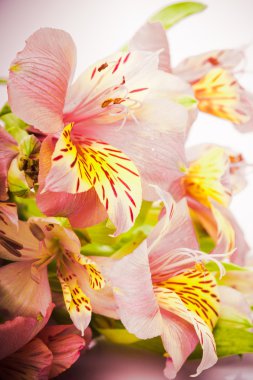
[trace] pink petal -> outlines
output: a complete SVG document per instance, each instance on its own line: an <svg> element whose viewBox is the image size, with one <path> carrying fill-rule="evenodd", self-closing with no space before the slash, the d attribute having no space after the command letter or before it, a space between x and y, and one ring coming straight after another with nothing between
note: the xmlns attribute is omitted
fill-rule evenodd
<svg viewBox="0 0 253 380"><path fill-rule="evenodd" d="M49 376L49 378L53 378L57 376L73 365L76 362L80 355L80 351L85 347L85 340L78 335L77 334L77 330L70 325L62 326L56 326L49 326L43 329L43 330L39 335L40 339L47 345L48 349L52 352L53 356L53 360Z"/></svg>
<svg viewBox="0 0 253 380"><path fill-rule="evenodd" d="M9 222L17 227L18 227L18 220L17 207L15 203L0 203L0 220L4 222L6 225Z"/></svg>
<svg viewBox="0 0 253 380"><path fill-rule="evenodd" d="M27 343L34 337L35 337L40 330L42 330L48 321L51 315L54 305L50 304L47 310L45 317L39 320L35 318L27 317L17 317L0 325L0 339L1 343L0 350L0 359L1 359L10 355L19 349Z"/></svg>
<svg viewBox="0 0 253 380"><path fill-rule="evenodd" d="M232 71L244 58L244 54L243 50L235 49L228 49L226 50L217 50L211 51L195 56L189 57L184 60L174 69L173 68L173 73L190 82L194 82L198 80L203 76L207 74L210 70L216 67L222 67L227 70Z"/></svg>
<svg viewBox="0 0 253 380"><path fill-rule="evenodd" d="M249 304L246 300L246 298L243 292L247 288L249 294L251 293L253 281L253 273L251 272L230 271L225 277L223 283L229 286L219 286L219 293L221 301L221 313L222 317L227 312L231 317L235 313L241 313L247 316L251 322L252 318L252 311ZM230 273L232 281L229 281ZM240 286L236 286L237 283ZM227 279L227 275L228 276L228 282Z"/></svg>
<svg viewBox="0 0 253 380"><path fill-rule="evenodd" d="M159 22L152 23L148 22L142 26L135 34L132 38L129 43L129 50L143 50L156 52L162 49L162 51L159 56L159 69L164 70L162 71L170 72L171 69L170 64L170 57L168 41L165 31Z"/></svg>
<svg viewBox="0 0 253 380"><path fill-rule="evenodd" d="M205 322L194 312L188 310L178 295L174 292L166 288L166 294L162 294L165 292L161 287L161 293L157 293L159 305L166 311L175 315L183 319L194 327L197 336L203 349L203 353L202 360L197 369L196 376L200 374L204 370L209 368L217 362L217 358L214 338L211 331ZM190 348L194 349L196 343L196 339L191 330L186 328L186 333L190 332L188 338L191 341L184 347L182 353L182 344L179 342L186 338L182 336L183 330L179 333L179 340L173 345L172 340L175 329L165 330L165 334L163 337L163 342L168 353L172 357L173 366L170 365L167 371L172 369L172 376L175 377L176 373L186 359L186 354L189 353ZM177 346L179 343L179 349ZM171 375L168 372L167 375ZM180 330L180 325L178 327Z"/></svg>
<svg viewBox="0 0 253 380"><path fill-rule="evenodd" d="M97 194L93 188L86 192L75 194L71 194L61 191L56 193L51 191L41 192L45 184L45 179L49 172L51 167L51 158L54 151L55 144L52 138L50 137L45 139L42 145L40 153L40 162L39 181L40 187L37 196L37 204L44 214L51 216L61 216L68 217L73 227L87 227L98 223L107 218L106 210L99 200Z"/></svg>
<svg viewBox="0 0 253 380"><path fill-rule="evenodd" d="M29 224L20 220L17 225L10 222L7 225L4 220L0 220L0 245L1 249L0 253L0 257L8 260L15 261L29 261L39 256L39 242L34 236L29 228Z"/></svg>
<svg viewBox="0 0 253 380"><path fill-rule="evenodd" d="M162 340L165 348L171 357L167 359L165 368L164 372L165 376L169 379L174 379L182 366L188 357L194 350L198 342L197 336L193 326L185 320L169 312L162 310L163 323L163 327Z"/></svg>
<svg viewBox="0 0 253 380"><path fill-rule="evenodd" d="M179 248L186 247L189 249L198 249L198 245L192 222L190 218L187 203L183 198L180 202L172 204L170 208L167 203L166 213L161 219L148 238L148 246L150 250L149 258L151 267L153 272L156 265L155 262L158 260L167 260L169 252ZM163 236L161 240L159 236L161 229L163 232ZM157 267L157 271L159 272L161 268ZM166 202L166 198L162 199Z"/></svg>
<svg viewBox="0 0 253 380"><path fill-rule="evenodd" d="M75 67L76 57L76 53L75 46L70 35L62 30L47 28L42 28L29 37L23 50L18 53L11 65L8 87L9 102L14 113L19 117L29 124L31 124L42 132L51 133L58 131L63 127L63 110L68 86Z"/></svg>
<svg viewBox="0 0 253 380"><path fill-rule="evenodd" d="M18 315L38 318L41 314L45 316L49 305L51 301L51 294L48 280L47 269L45 268L40 271L40 282L36 283L31 276L31 262L19 262L6 265L0 268L0 295L1 293L0 303L1 307L8 310L13 315Z"/></svg>
<svg viewBox="0 0 253 380"><path fill-rule="evenodd" d="M18 154L18 149L16 141L13 139L11 135L9 135L0 125L0 159L1 163L0 174L0 201L4 201L8 199L8 193L7 195L8 188L7 179L7 175L9 167L12 161Z"/></svg>
<svg viewBox="0 0 253 380"><path fill-rule="evenodd" d="M128 255L114 264L110 272L110 278L114 292L115 298L118 304L120 318L127 330L142 339L148 339L160 335L162 330L162 321L157 302L154 295L149 267L148 257L146 244L145 242L132 253Z"/></svg>
<svg viewBox="0 0 253 380"><path fill-rule="evenodd" d="M22 348L7 358L0 362L1 375L3 379L7 379L20 380L21 378L32 379L48 379L49 372L51 367L53 357L51 352L47 347L40 339L36 338L27 344Z"/></svg>

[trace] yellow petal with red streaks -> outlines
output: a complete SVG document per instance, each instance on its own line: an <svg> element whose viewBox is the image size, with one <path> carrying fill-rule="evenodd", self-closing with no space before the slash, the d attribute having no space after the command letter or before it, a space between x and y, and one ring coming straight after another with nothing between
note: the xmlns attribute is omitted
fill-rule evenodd
<svg viewBox="0 0 253 380"><path fill-rule="evenodd" d="M86 257L81 255L74 255L75 259L77 262L85 267L88 273L89 277L89 283L91 288L95 290L99 290L105 287L105 281L99 269L97 264L93 261Z"/></svg>
<svg viewBox="0 0 253 380"><path fill-rule="evenodd" d="M168 289L176 293L189 311L193 312L204 321L208 327L212 330L218 320L219 312L219 298L215 278L205 268L202 264L196 264L195 267L167 280L154 285L160 288Z"/></svg>
<svg viewBox="0 0 253 380"><path fill-rule="evenodd" d="M200 110L207 113L212 114L221 118L229 120L236 124L245 123L249 119L248 115L241 111L239 106L240 100L240 87L232 74L221 68L211 69L204 77L203 76L200 80L193 84L193 88L195 96L199 101L198 105Z"/></svg>
<svg viewBox="0 0 253 380"><path fill-rule="evenodd" d="M55 192L65 192L74 194L84 192L94 187L102 204L106 209L109 217L117 228L117 234L121 233L129 229L133 224L139 212L142 198L141 183L138 171L133 162L121 151L103 142L74 135L74 140L71 133L73 125L69 124L64 129L55 147L54 153L52 157L52 164L51 169L46 179L46 184L44 191L49 190Z"/></svg>
<svg viewBox="0 0 253 380"><path fill-rule="evenodd" d="M63 295L66 307L70 315L70 317L77 329L79 329L83 336L85 330L88 326L90 322L92 309L91 307L90 300L83 292L78 283L75 277L76 277L74 273L68 274L58 271L58 277L62 287Z"/></svg>
<svg viewBox="0 0 253 380"><path fill-rule="evenodd" d="M183 186L185 187L186 193L207 207L211 207L210 198L227 207L231 195L229 191L221 182L222 178L225 174L229 166L228 156L226 154L223 148L219 147L213 147L204 152L200 158L194 161L190 164L189 168L185 170L186 174L182 179Z"/></svg>

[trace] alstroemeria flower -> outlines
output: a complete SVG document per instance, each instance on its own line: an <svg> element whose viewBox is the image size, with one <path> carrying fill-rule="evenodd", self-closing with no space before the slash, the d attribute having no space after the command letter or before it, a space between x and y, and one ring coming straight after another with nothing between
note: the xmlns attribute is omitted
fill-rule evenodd
<svg viewBox="0 0 253 380"><path fill-rule="evenodd" d="M184 132L188 119L188 110L178 103L179 97L192 94L191 88L177 77L159 70L159 52L145 52L135 51L114 54L90 67L71 86L71 80L74 72L76 56L75 46L69 34L60 30L44 28L37 31L27 41L26 46L11 64L8 85L9 102L15 114L44 133L53 134L46 139L41 149L40 178L40 193L38 197L38 203L43 212L50 216L60 215L69 217L72 225L82 227L99 222L108 216L117 228L116 234L126 231L130 228L139 212L142 197L139 173L144 184L155 183L165 188L165 183L174 176L168 164L183 155Z"/></svg>
<svg viewBox="0 0 253 380"><path fill-rule="evenodd" d="M202 254L194 249L198 248L191 222L189 217L185 200L175 204L167 196L163 195L166 207L166 214L159 222L147 240L131 254L116 262L110 270L110 276L116 299L119 306L119 312L122 322L129 331L142 339L152 338L160 335L168 357L165 373L168 378L173 379L199 341L203 349L202 361L197 370L197 374L215 364L217 358L212 330L216 323L219 313L219 298L215 279L207 270L202 262L206 258L210 255Z"/></svg>
<svg viewBox="0 0 253 380"><path fill-rule="evenodd" d="M18 148L17 143L8 132L5 131L3 127L0 126L0 159L1 163L0 172L0 201L6 201L8 198L8 193L7 195L8 190L7 177L9 168L13 159L18 155Z"/></svg>
<svg viewBox="0 0 253 380"><path fill-rule="evenodd" d="M70 367L80 357L80 352L89 342L90 336L90 332L86 330L84 339L79 336L73 325L68 325L50 326L46 327L36 336L33 319L24 317L17 317L13 320L0 325L0 330L1 342L4 347L4 351L0 361L1 376L4 378L21 379L21 378L42 380L55 377ZM43 327L41 323L37 321L37 331ZM27 341L28 336L34 335L33 339L31 338ZM23 345L17 349L14 348L21 344Z"/></svg>
<svg viewBox="0 0 253 380"><path fill-rule="evenodd" d="M245 255L248 250L248 246L236 221L228 208L232 196L239 188L244 186L245 180L245 176L243 172L244 163L240 166L237 165L238 158L228 149L224 147L212 145L203 145L189 149L187 153L188 163L184 163L178 164L178 177L171 186L169 190L177 200L186 197L191 211L191 216L196 226L199 224L213 240L215 244L215 252L223 253L233 251L236 246L237 250L231 257L231 260L237 262L243 262Z"/></svg>
<svg viewBox="0 0 253 380"><path fill-rule="evenodd" d="M253 113L253 95L242 87L235 76L236 72L236 67L244 60L244 51L237 49L229 49L225 50L216 50L187 58L180 63L174 68L163 65L163 69L168 70L191 84L195 96L198 101L198 106L201 111L229 120L242 132L247 132L252 130ZM163 47L168 57L162 61L170 63L168 44L166 41L166 31L161 27L159 28L156 23L144 25L136 34L131 43L135 46L143 46L143 50L150 46L150 41L156 41L160 48Z"/></svg>
<svg viewBox="0 0 253 380"><path fill-rule="evenodd" d="M66 307L75 326L83 333L91 318L91 300L86 294L86 289L91 288L96 292L104 287L104 280L96 264L91 260L80 254L80 242L74 232L63 227L52 219L30 218L28 222L19 221L18 227L0 221L0 257L14 262L0 268L0 305L5 308L14 315L31 316L45 315L48 306L51 301L51 295L47 271L48 264L55 260L57 268L57 275L62 287L63 295Z"/></svg>
<svg viewBox="0 0 253 380"><path fill-rule="evenodd" d="M243 51L234 49L216 50L188 58L182 62L175 68L173 69L173 73L188 81L192 86L195 96L198 101L198 106L201 111L209 113L224 119L230 120L241 132L247 132L252 130L253 110L253 95L243 88L238 81L235 75L235 69L244 60L244 55Z"/></svg>

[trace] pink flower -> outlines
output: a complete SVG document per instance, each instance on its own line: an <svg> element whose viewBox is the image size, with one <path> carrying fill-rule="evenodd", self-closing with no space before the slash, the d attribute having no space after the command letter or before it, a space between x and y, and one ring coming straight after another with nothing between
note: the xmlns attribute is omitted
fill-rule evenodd
<svg viewBox="0 0 253 380"><path fill-rule="evenodd" d="M243 88L238 81L236 77L236 68L244 60L244 52L238 49L216 50L187 58L180 63L175 68L171 68L169 64L170 60L168 44L166 40L166 34L162 27L158 27L156 23L144 25L136 34L131 41L131 46L142 46L143 51L149 47L152 42L156 41L160 48L164 47L164 53L167 56L162 59L164 63L163 67L166 71L170 70L174 74L191 84L195 96L198 101L198 106L201 111L229 120L233 123L240 132L248 132L252 130L253 110L253 95Z"/></svg>
<svg viewBox="0 0 253 380"><path fill-rule="evenodd" d="M69 34L60 30L43 28L36 32L28 39L24 50L19 53L11 65L8 86L9 101L13 111L21 118L41 131L50 134L43 144L40 157L40 189L37 201L42 211L50 216L57 215L68 216L73 226L87 226L105 219L107 214L117 228L117 234L129 229L138 215L142 199L139 172L144 186L144 197L151 197L147 184L154 183L163 187L173 177L173 173L166 164L174 161L183 155L184 132L188 121L188 110L180 104L178 99L182 96L191 94L190 87L178 78L159 70L159 52L154 53L137 51L116 54L98 62L87 70L71 85L76 59L75 46Z"/></svg>
<svg viewBox="0 0 253 380"><path fill-rule="evenodd" d="M0 257L14 262L0 268L0 306L7 309L12 315L30 316L34 317L45 316L47 308L51 301L51 293L48 280L47 267L51 262L56 261L57 276L61 284L66 307L75 326L83 333L90 321L91 317L92 307L105 315L114 316L113 301L108 295L108 289L101 290L105 285L104 280L95 262L80 254L80 244L79 240L73 231L63 227L53 219L30 218L28 222L19 221L18 227L0 221ZM100 294L96 295L99 290Z"/></svg>
<svg viewBox="0 0 253 380"><path fill-rule="evenodd" d="M80 357L80 352L90 340L90 331L85 330L85 340L78 335L74 327L70 325L48 326L39 332L47 322L50 316L53 306L49 306L46 317L39 321L30 317L17 317L0 325L1 348L0 355L0 363L1 377L6 378L19 379L23 378L36 379L41 380L55 377L70 367Z"/></svg>
<svg viewBox="0 0 253 380"><path fill-rule="evenodd" d="M120 318L127 329L141 339L146 339L161 336L162 341L168 357L165 372L166 376L171 379L175 377L177 373L199 341L203 349L203 355L202 360L197 370L197 374L215 364L217 360L212 330L216 323L219 313L219 298L215 279L206 269L202 261L211 257L196 251L197 245L191 221L188 215L186 203L183 199L177 205L165 194L161 194L166 205L166 214L159 222L147 240L131 254L116 262L110 271L111 280L115 296L119 306Z"/></svg>

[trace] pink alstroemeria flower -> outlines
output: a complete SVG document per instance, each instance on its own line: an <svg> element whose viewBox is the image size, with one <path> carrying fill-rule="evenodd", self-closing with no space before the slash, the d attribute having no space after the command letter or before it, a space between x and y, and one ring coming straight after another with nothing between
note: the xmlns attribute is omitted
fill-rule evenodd
<svg viewBox="0 0 253 380"><path fill-rule="evenodd" d="M219 117L231 121L240 132L248 132L252 130L253 126L253 95L243 88L238 81L236 77L236 68L245 58L243 50L238 49L216 50L187 58L180 63L174 69L170 66L165 67L170 61L168 44L165 30L160 26L155 23L148 23L141 28L135 35L132 40L132 46L142 46L142 50L147 50L156 40L156 46L163 47L167 55L162 68L173 73L188 82L192 87L195 96L198 101L198 108L202 111Z"/></svg>
<svg viewBox="0 0 253 380"><path fill-rule="evenodd" d="M95 262L80 254L80 244L79 240L73 231L63 227L53 219L31 218L26 222L19 221L18 226L0 221L0 257L14 262L0 268L0 306L6 309L13 315L38 317L40 315L44 316L51 300L51 293L48 280L47 267L52 261L56 260L57 276L61 284L66 307L75 326L83 333L90 321L92 308L97 309L107 315L111 316L109 302L104 309L99 303L99 298L96 294L93 301L93 295L104 287L104 280ZM103 306L103 297L101 293L101 303Z"/></svg>
<svg viewBox="0 0 253 380"><path fill-rule="evenodd" d="M25 379L33 379L44 380L50 378L54 378L67 369L79 358L80 352L90 340L90 331L86 330L84 339L77 335L77 331L73 326L69 325L50 326L46 327L38 334L46 323L52 311L52 307L50 307L47 313L46 318L41 321L28 317L17 317L0 325L0 336L1 340L0 359L0 364L1 378L18 380Z"/></svg>
<svg viewBox="0 0 253 380"><path fill-rule="evenodd" d="M144 185L144 196L149 187L144 184L154 183L162 187L174 176L168 164L183 155L184 132L188 121L188 110L179 103L180 97L192 94L190 86L178 78L159 69L159 51L153 52L134 51L114 54L98 62L89 68L71 85L76 59L76 51L75 46L69 34L60 30L46 28L36 31L27 41L25 47L11 64L8 85L9 102L14 113L40 131L50 135L44 142L41 152L38 204L42 211L49 216L61 215L68 216L72 225L83 227L99 222L108 216L117 228L116 234L129 230L139 212L142 198L140 176Z"/></svg>
<svg viewBox="0 0 253 380"><path fill-rule="evenodd" d="M141 339L146 339L160 336L168 356L165 374L169 379L173 379L199 341L203 349L203 355L202 360L197 370L197 374L215 364L217 360L214 340L212 330L216 323L219 313L219 298L215 279L206 269L202 261L210 258L210 256L197 251L198 246L195 237L186 202L182 200L176 205L167 194L162 194L166 207L166 212L147 240L132 253L114 263L110 270L110 276L116 300L118 302L120 318L127 329Z"/></svg>
<svg viewBox="0 0 253 380"><path fill-rule="evenodd" d="M192 220L196 226L200 225L214 241L215 245L215 253L221 253L230 252L236 249L231 257L231 261L242 263L249 248L245 240L242 232L231 212L228 207L234 193L238 192L245 184L245 175L244 170L248 164L243 162L242 157L234 155L231 151L225 147L205 144L192 148L187 151L188 162L178 165L178 177L169 189L171 193L177 201L186 197L191 213Z"/></svg>
<svg viewBox="0 0 253 380"><path fill-rule="evenodd" d="M18 154L19 153L18 148L17 142L13 139L11 135L0 126L0 159L1 163L0 170L0 201L5 201L9 198L7 193L8 191L7 176L10 165L12 161Z"/></svg>

